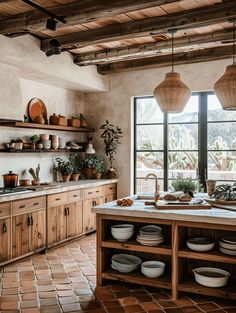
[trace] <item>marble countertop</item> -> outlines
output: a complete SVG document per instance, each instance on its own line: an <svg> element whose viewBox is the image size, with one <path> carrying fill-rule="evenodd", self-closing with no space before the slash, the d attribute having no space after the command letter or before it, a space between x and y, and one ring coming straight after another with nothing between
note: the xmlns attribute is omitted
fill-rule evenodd
<svg viewBox="0 0 236 313"><path fill-rule="evenodd" d="M158 209L153 206L145 205L144 201L138 200L134 200L133 205L128 207L118 206L115 201L99 205L92 208L92 212L95 213L107 215L111 215L128 216L144 218L152 218L172 220L181 221L188 221L206 223L214 223L226 225L236 225L236 212L231 211L223 209L214 208L208 209L195 209L187 208L174 210L164 210Z"/></svg>
<svg viewBox="0 0 236 313"><path fill-rule="evenodd" d="M57 193L70 191L78 189L91 188L101 186L112 183L116 183L118 179L105 179L97 180L93 179L90 180L86 179L88 180L71 181L66 183L62 182L54 184L50 187L51 186L43 186L46 188L38 191L28 190L24 192L20 192L11 194L8 194L0 196L0 203L2 202L11 201L30 198L32 197L43 196Z"/></svg>

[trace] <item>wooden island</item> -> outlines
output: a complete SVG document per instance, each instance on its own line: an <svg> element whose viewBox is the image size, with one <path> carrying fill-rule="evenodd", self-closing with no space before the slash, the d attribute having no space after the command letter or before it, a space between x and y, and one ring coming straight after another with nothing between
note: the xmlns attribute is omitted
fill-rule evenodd
<svg viewBox="0 0 236 313"><path fill-rule="evenodd" d="M236 299L236 256L227 255L219 252L218 241L225 236L232 236L236 237L236 212L215 208L204 207L200 209L190 206L179 209L162 210L152 206L146 206L144 201L137 200L133 197L134 201L133 205L129 207L118 206L115 201L103 204L92 208L92 212L97 213L97 285L100 286L109 280L116 280L172 290L172 298L177 300L179 292L186 292L219 297L229 299ZM152 260L159 260L165 262L166 266L165 272L163 276L156 278L149 278L144 276L140 270L127 274L123 274L110 268L112 255L118 253L127 253L139 256L143 261ZM211 288L203 286L195 282L192 270L197 267L210 267L217 267L229 271L231 275L228 285L220 288ZM139 228L149 224L160 225L166 241L157 247L144 246L135 241ZM135 225L134 237L126 242L119 242L111 237L111 226L120 223L131 223ZM187 248L186 244L186 240L193 237L207 237L213 239L216 243L215 248L207 252L196 252Z"/></svg>

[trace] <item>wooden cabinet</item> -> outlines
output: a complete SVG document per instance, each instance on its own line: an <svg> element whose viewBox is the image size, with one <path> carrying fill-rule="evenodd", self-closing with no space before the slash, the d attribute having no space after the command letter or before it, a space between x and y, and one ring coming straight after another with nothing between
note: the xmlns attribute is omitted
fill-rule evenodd
<svg viewBox="0 0 236 313"><path fill-rule="evenodd" d="M117 199L117 184L115 183L111 183L113 184L109 184L105 186L105 202L109 202L113 201Z"/></svg>
<svg viewBox="0 0 236 313"><path fill-rule="evenodd" d="M39 197L37 198L17 201L12 204L12 210L13 214L12 223L12 258L22 256L30 252L37 251L42 248L46 248L46 197Z"/></svg>
<svg viewBox="0 0 236 313"><path fill-rule="evenodd" d="M5 202L7 203L1 203L0 206L0 263L9 260L11 257L11 218L10 220L11 212L11 206L9 202Z"/></svg>
<svg viewBox="0 0 236 313"><path fill-rule="evenodd" d="M48 197L48 245L51 246L82 234L82 215L83 209L81 200L82 196L81 190L77 190L66 193L63 193L52 195Z"/></svg>

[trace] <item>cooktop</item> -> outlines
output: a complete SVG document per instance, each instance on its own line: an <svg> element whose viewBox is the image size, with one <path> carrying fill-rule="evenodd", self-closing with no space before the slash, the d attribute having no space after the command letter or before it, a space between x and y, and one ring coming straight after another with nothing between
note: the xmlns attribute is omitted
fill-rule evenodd
<svg viewBox="0 0 236 313"><path fill-rule="evenodd" d="M3 195L7 194L11 194L21 192L29 192L31 191L23 187L16 187L14 188L0 188L0 196Z"/></svg>

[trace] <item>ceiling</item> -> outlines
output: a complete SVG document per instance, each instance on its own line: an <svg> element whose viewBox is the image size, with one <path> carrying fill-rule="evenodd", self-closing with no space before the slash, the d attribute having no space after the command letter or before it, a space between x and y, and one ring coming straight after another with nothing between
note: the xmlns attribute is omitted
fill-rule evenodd
<svg viewBox="0 0 236 313"><path fill-rule="evenodd" d="M41 40L41 49L46 51L52 38L57 39L61 44L63 51L68 51L73 54L75 63L79 66L84 66L95 64L99 73L107 74L136 68L169 66L171 62L171 29L178 30L174 36L174 64L180 64L193 63L227 58L231 58L233 54L233 28L232 19L236 19L236 0L230 0L142 0L81 0L77 1L69 0L35 0L33 1L58 16L63 16L68 23L59 23L56 32L46 29L46 23L48 16L36 10L21 0L0 0L0 33L10 37L28 34L35 36Z"/></svg>

